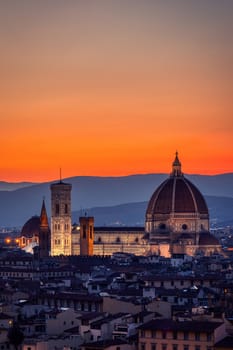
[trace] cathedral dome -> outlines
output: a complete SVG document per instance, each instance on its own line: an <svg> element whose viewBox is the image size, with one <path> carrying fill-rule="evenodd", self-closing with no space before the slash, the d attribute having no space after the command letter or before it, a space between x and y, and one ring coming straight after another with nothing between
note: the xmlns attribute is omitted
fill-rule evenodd
<svg viewBox="0 0 233 350"><path fill-rule="evenodd" d="M21 236L25 237L30 238L34 236L39 236L40 228L40 217L38 216L34 216L28 220L24 225L21 231Z"/></svg>
<svg viewBox="0 0 233 350"><path fill-rule="evenodd" d="M173 163L173 170L169 178L162 183L155 191L152 196L148 204L146 215L153 216L158 214L185 213L191 213L208 215L208 209L205 200L203 196L200 192L190 181L185 178L181 172L181 164L179 161L177 153L175 160Z"/></svg>

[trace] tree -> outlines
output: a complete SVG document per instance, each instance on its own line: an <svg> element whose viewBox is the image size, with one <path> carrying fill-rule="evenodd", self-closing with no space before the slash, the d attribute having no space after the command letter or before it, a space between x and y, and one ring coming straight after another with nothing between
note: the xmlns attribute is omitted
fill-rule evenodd
<svg viewBox="0 0 233 350"><path fill-rule="evenodd" d="M12 326L9 328L7 336L10 344L12 344L14 346L15 350L17 350L19 345L21 345L24 339L24 335L19 326L18 323L14 322Z"/></svg>

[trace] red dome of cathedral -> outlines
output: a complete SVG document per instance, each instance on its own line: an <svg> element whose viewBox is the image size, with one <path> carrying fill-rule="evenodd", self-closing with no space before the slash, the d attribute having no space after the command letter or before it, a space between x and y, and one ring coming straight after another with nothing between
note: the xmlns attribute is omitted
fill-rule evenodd
<svg viewBox="0 0 233 350"><path fill-rule="evenodd" d="M203 196L200 192L190 181L185 178L181 172L181 165L176 152L176 157L173 163L173 170L171 176L166 180L156 189L151 198L148 204L146 215L150 215L178 213L196 213L208 215L208 209L205 200Z"/></svg>
<svg viewBox="0 0 233 350"><path fill-rule="evenodd" d="M40 217L38 216L33 216L25 223L21 231L21 236L23 236L29 238L33 237L34 236L39 236L40 228Z"/></svg>

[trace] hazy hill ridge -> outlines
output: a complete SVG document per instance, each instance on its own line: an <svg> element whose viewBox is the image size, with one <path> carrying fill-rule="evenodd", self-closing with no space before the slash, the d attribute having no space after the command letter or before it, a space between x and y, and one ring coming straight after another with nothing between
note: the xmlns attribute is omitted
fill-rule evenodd
<svg viewBox="0 0 233 350"><path fill-rule="evenodd" d="M121 177L103 177L81 176L73 177L62 180L72 184L72 210L73 212L88 208L99 207L109 207L123 204L144 202L147 203L154 191L160 183L169 176L166 174L147 174L143 175L133 175ZM10 226L23 225L25 221L34 215L39 215L43 197L44 195L48 214L50 216L50 186L51 182L36 184L29 184L25 187L9 191L0 191L0 226ZM224 197L232 197L223 199L217 198L213 199L214 202L218 201L220 208L215 210L220 219L224 216L224 221L230 219L229 214L225 215L231 207L231 199L233 198L233 173L210 176L206 175L184 175L196 185L205 196ZM130 216L129 207L125 207L126 215ZM141 220L137 218L135 213L135 224ZM210 214L214 211L210 207ZM207 201L209 206L209 199Z"/></svg>
<svg viewBox="0 0 233 350"><path fill-rule="evenodd" d="M11 183L3 181L0 181L0 191L11 191L26 187L34 185L36 183L29 182L25 182Z"/></svg>

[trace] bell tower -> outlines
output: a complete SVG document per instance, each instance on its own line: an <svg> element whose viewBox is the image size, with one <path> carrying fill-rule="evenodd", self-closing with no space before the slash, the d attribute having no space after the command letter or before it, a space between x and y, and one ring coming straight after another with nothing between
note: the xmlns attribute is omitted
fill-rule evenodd
<svg viewBox="0 0 233 350"><path fill-rule="evenodd" d="M71 193L72 185L64 182L60 180L60 182L55 183L50 186L51 192L51 255L71 255L71 232L72 228L71 221Z"/></svg>
<svg viewBox="0 0 233 350"><path fill-rule="evenodd" d="M89 255L87 256L93 255L93 251L94 233L94 217L89 217L85 216L79 218L80 226L80 255Z"/></svg>

